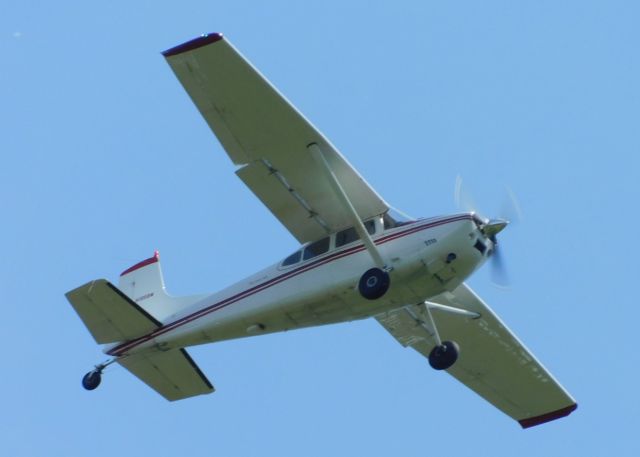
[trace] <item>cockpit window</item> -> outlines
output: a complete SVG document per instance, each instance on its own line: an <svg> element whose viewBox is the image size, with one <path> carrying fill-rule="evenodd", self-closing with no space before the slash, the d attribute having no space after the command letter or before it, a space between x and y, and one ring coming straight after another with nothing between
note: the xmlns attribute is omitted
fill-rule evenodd
<svg viewBox="0 0 640 457"><path fill-rule="evenodd" d="M365 222L364 221L364 225L370 235L376 234L375 233L376 229L375 222L374 220L369 220Z"/></svg>
<svg viewBox="0 0 640 457"><path fill-rule="evenodd" d="M307 260L319 255L323 254L329 250L330 238L326 237L311 244L307 246L304 250L303 256L303 260Z"/></svg>
<svg viewBox="0 0 640 457"><path fill-rule="evenodd" d="M385 230L396 227L397 223L388 213L383 215L383 222L384 228Z"/></svg>
<svg viewBox="0 0 640 457"><path fill-rule="evenodd" d="M296 251L296 252L292 254L288 257L282 262L282 266L289 266L294 264L300 261L301 255L301 251Z"/></svg>
<svg viewBox="0 0 640 457"><path fill-rule="evenodd" d="M350 227L336 233L335 246L337 248L355 241L360 238L357 232L354 227ZM374 235L376 227L374 220L369 220L363 223L369 234Z"/></svg>

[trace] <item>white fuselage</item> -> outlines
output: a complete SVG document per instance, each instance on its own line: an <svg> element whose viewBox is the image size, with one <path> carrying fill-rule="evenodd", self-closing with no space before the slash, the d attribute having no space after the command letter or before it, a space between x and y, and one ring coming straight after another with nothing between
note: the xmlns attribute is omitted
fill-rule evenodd
<svg viewBox="0 0 640 457"><path fill-rule="evenodd" d="M333 236L329 251L319 256L284 267L279 263L179 311L165 320L162 326L152 333L108 349L109 354L119 356L150 349L165 350L254 335L365 318L393 309L424 301L445 291L454 289L485 261L493 248L493 244L479 229L473 215L468 213L420 220L386 230L382 230L382 220L376 220L376 234L372 237L390 268L391 286L384 296L376 300L367 300L360 295L357 285L362 273L373 266L371 257L359 240L335 249ZM483 249L478 248L478 240L482 245Z"/></svg>

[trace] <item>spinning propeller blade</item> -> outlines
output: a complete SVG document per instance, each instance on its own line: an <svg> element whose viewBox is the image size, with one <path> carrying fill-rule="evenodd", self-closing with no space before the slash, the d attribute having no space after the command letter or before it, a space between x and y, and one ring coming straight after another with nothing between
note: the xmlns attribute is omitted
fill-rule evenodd
<svg viewBox="0 0 640 457"><path fill-rule="evenodd" d="M474 212L478 213L476 205L470 193L466 191L463 185L463 181L461 176L457 175L456 177L454 193L454 201L456 208L465 211L470 212Z"/></svg>
<svg viewBox="0 0 640 457"><path fill-rule="evenodd" d="M502 249L496 245L493 253L491 257L490 268L491 266L490 274L492 282L496 285L500 287L507 288L511 283L502 253Z"/></svg>
<svg viewBox="0 0 640 457"><path fill-rule="evenodd" d="M509 186L505 186L505 195L501 207L500 216L505 219L511 222L520 222L523 218L523 214L519 203L514 192Z"/></svg>
<svg viewBox="0 0 640 457"><path fill-rule="evenodd" d="M483 228L483 232L494 242L494 248L490 258L491 268L490 275L493 283L500 287L506 288L510 285L510 280L502 253L502 249L498 246L497 234L503 230L511 221L518 221L522 219L522 211L514 192L507 186L505 186L505 196L501 205L500 218L494 219L486 219L478 210L470 193L466 191L463 185L462 177L459 174L456 178L454 194L454 201L457 208L465 211L474 212L483 219L486 223Z"/></svg>

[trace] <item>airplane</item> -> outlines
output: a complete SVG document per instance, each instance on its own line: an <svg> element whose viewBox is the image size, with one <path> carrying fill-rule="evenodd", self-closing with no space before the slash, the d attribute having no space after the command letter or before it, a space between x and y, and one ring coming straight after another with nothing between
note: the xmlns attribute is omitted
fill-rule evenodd
<svg viewBox="0 0 640 457"><path fill-rule="evenodd" d="M122 272L117 286L105 279L96 279L65 294L88 330L110 359L94 367L81 381L87 391L99 387L105 367L117 362L170 402L215 391L213 386L184 348L190 346L315 326L373 318L403 346L415 349L436 370L447 372L526 429L570 415L578 404L478 295L464 281L497 253L497 235L508 225L508 220L485 218L473 211L419 219L401 216L369 185L334 146L218 32L200 36L163 52L165 59L236 167L235 173L302 245L279 262L217 293L178 297L167 294L158 252Z"/></svg>

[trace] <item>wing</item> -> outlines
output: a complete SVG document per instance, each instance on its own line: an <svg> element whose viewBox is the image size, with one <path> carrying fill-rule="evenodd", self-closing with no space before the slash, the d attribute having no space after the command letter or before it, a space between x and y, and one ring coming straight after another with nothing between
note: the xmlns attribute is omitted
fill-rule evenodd
<svg viewBox="0 0 640 457"><path fill-rule="evenodd" d="M576 409L577 403L482 300L469 288L463 284L451 293L441 294L432 302L481 314L479 318L473 319L433 309L432 313L442 339L457 341L460 346L460 355L458 361L447 372L526 428L566 416ZM432 334L417 320L426 315L425 304L398 309L375 317L403 346L410 346L427 358L435 345Z"/></svg>
<svg viewBox="0 0 640 457"><path fill-rule="evenodd" d="M384 213L389 207L325 137L289 102L220 34L209 34L168 50L163 53L172 69L233 162L241 167L235 172L241 179L295 237L302 243L319 239L329 233L351 225L348 214L343 210L319 166L306 149L312 142L319 145L360 217L364 219Z"/></svg>
<svg viewBox="0 0 640 457"><path fill-rule="evenodd" d="M102 344L130 340L153 331L162 325L158 321L108 281L103 279L99 279L88 283L67 293L66 297L91 333L97 343Z"/></svg>

